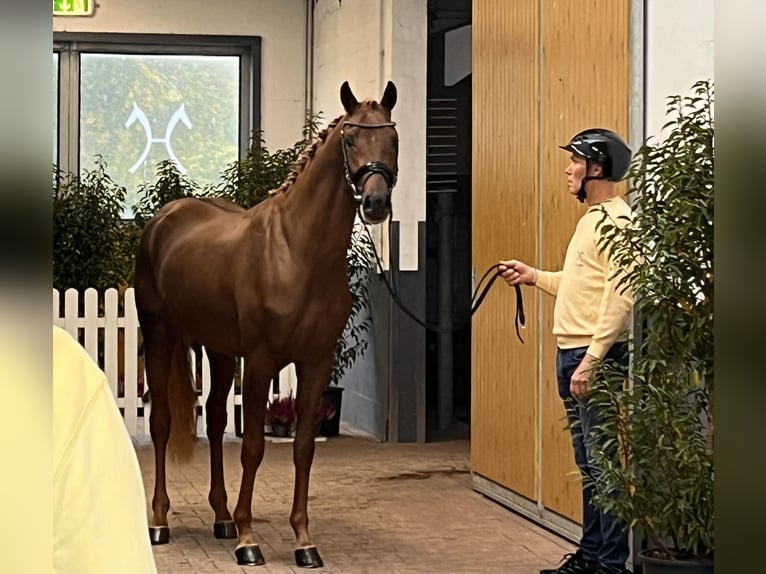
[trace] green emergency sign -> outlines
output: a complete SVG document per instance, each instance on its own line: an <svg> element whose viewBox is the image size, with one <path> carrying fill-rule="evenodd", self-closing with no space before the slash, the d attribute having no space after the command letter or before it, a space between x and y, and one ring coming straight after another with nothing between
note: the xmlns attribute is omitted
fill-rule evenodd
<svg viewBox="0 0 766 574"><path fill-rule="evenodd" d="M53 0L53 16L89 16L93 14L95 4L95 0Z"/></svg>

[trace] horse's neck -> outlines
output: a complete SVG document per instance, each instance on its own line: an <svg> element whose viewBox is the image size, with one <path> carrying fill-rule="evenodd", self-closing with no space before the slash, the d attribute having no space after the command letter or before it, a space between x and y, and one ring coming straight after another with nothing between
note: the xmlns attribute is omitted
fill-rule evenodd
<svg viewBox="0 0 766 574"><path fill-rule="evenodd" d="M340 137L340 127L336 126L322 145L318 147L313 158L305 167L289 190L282 197L283 216L288 218L286 227L293 230L307 241L315 242L318 251L345 255L353 226L356 206L346 183Z"/></svg>

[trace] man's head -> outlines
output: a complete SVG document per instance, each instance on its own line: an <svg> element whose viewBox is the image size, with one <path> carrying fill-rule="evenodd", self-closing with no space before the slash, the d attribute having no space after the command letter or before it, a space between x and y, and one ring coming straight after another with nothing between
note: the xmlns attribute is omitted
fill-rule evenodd
<svg viewBox="0 0 766 574"><path fill-rule="evenodd" d="M571 153L569 165L565 171L570 193L574 194L581 203L586 199L586 182L593 180L602 180L606 182L616 182L622 180L628 172L632 156L631 150L621 137L616 133L606 129L595 128L582 131L577 134L565 145L559 147Z"/></svg>

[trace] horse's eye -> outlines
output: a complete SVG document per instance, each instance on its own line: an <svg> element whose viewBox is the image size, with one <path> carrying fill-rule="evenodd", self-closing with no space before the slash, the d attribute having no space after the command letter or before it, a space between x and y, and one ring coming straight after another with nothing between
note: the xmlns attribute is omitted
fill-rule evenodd
<svg viewBox="0 0 766 574"><path fill-rule="evenodd" d="M346 142L348 147L350 148L354 148L355 146L355 144L353 140L349 138L346 138Z"/></svg>

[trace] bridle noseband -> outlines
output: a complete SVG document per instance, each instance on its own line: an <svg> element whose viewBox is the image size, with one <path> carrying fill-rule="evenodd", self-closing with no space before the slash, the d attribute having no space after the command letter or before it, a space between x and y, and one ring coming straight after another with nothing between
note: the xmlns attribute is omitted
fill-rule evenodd
<svg viewBox="0 0 766 574"><path fill-rule="evenodd" d="M344 164L344 171L346 180L351 190L354 200L361 205L363 198L362 193L357 187L366 175L381 174L386 181L390 193L397 182L397 172L394 171L384 163L379 161L370 161L360 167L352 174L349 167L347 151L347 141L342 128L348 125L368 129L374 129L388 127L394 127L397 123L391 122L379 123L375 124L359 123L350 121L346 121L342 123L341 132L341 142Z"/></svg>

